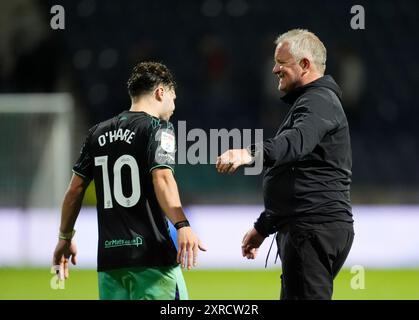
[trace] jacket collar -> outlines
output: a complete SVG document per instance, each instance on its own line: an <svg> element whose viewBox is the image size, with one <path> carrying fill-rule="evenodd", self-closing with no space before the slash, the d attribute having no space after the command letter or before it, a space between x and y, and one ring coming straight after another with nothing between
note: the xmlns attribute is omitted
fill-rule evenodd
<svg viewBox="0 0 419 320"><path fill-rule="evenodd" d="M284 102L291 105L303 94L311 88L319 87L323 86L325 82L331 82L335 83L333 79L330 75L325 75L303 86L295 88L295 89L288 93L280 99Z"/></svg>

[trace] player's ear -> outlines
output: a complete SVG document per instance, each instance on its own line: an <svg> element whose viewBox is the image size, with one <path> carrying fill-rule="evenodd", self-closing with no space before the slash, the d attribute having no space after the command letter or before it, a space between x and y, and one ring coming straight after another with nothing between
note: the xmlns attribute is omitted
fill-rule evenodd
<svg viewBox="0 0 419 320"><path fill-rule="evenodd" d="M159 86L155 89L154 93L155 99L159 101L162 101L163 100L164 90L163 86Z"/></svg>

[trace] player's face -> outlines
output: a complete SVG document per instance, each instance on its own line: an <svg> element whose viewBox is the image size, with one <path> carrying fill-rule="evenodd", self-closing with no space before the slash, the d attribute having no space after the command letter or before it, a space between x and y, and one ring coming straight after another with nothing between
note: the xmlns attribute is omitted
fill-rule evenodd
<svg viewBox="0 0 419 320"><path fill-rule="evenodd" d="M175 109L175 104L176 94L174 90L175 89L167 89L166 87L165 93L163 96L163 101L164 117L165 119L163 120L169 120L173 113Z"/></svg>
<svg viewBox="0 0 419 320"><path fill-rule="evenodd" d="M276 48L274 57L275 63L274 67L272 72L277 75L279 83L278 85L278 89L283 92L287 93L300 85L301 81L302 69L299 64L290 52L288 43L279 43Z"/></svg>

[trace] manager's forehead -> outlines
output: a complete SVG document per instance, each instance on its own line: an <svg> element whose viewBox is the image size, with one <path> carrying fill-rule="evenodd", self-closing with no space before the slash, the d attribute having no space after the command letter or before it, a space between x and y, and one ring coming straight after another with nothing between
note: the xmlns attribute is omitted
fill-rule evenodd
<svg viewBox="0 0 419 320"><path fill-rule="evenodd" d="M283 42L278 43L275 49L275 53L274 54L275 56L282 55L291 55L290 50L290 46L288 42L287 41L283 41Z"/></svg>

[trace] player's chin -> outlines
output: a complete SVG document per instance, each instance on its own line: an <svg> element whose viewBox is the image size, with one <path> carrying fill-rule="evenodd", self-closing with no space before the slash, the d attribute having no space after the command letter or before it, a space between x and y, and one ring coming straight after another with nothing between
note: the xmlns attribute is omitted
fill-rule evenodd
<svg viewBox="0 0 419 320"><path fill-rule="evenodd" d="M163 118L163 120L168 121L169 121L173 113L174 112L169 112L171 113L167 113Z"/></svg>

